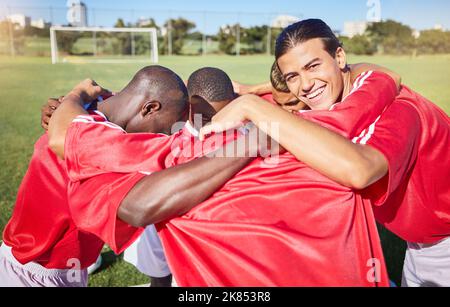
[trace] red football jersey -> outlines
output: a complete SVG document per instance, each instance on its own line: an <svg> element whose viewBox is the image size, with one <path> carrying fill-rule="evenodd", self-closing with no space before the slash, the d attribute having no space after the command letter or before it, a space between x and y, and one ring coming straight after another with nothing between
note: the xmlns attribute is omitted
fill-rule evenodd
<svg viewBox="0 0 450 307"><path fill-rule="evenodd" d="M4 231L3 238L5 244L12 248L12 253L17 260L23 264L34 261L49 269L72 269L73 263L68 260L75 259L80 260L81 268L85 268L95 262L102 249L103 242L94 235L79 230L73 222L67 198L67 187L69 180L64 163L48 147L48 138L46 133L36 142L31 160L26 174L23 179L18 192L13 214Z"/></svg>
<svg viewBox="0 0 450 307"><path fill-rule="evenodd" d="M174 219L161 227L161 234L171 268L181 286L224 286L228 285L259 286L330 285L338 286L351 285L371 286L389 284L376 227L369 202L349 189L340 186L297 161L292 155L287 154L278 158L276 168L271 161L258 159L246 168L211 198L181 218ZM353 125L366 126L374 121L396 97L396 87L392 79L381 73L369 73L360 77L353 93L342 103L336 106L333 112L310 112L301 114L351 138L357 136L363 129ZM134 171L144 171L141 165L153 165L155 156L147 157L137 156L136 152L142 152L142 144L130 142L118 151L119 141L115 139L114 150L100 149L102 143L85 147L81 137L83 129L71 129L67 132L79 131L71 137L71 147L67 150L73 150L73 163L99 171L107 171L112 161L118 161L131 168L130 160L140 166ZM107 156L110 162L93 165L79 157L89 157L89 150ZM110 128L111 132L126 138L134 137ZM180 163L190 161L189 157L182 155L175 162ZM353 103L366 106L362 108L352 108ZM107 126L91 125L100 130ZM114 157L115 153L121 153L125 156ZM346 122L342 124L342 118L347 118ZM373 265L377 274L373 275ZM118 164L113 170L120 169Z"/></svg>
<svg viewBox="0 0 450 307"><path fill-rule="evenodd" d="M389 164L389 175L366 191L366 196L374 201L374 210L377 220L387 228L406 241L426 244L435 243L450 236L450 186L448 182L450 175L450 156L448 152L450 145L450 121L448 116L436 106L426 99L408 88L404 86L400 94L383 116L367 127L360 136L354 139L355 143L366 144L375 148L384 154Z"/></svg>
<svg viewBox="0 0 450 307"><path fill-rule="evenodd" d="M257 159L226 184L208 200L195 208L183 217L174 219L160 226L160 233L171 269L178 283L184 286L388 286L388 279L383 256L370 202L359 194L339 185L300 162L288 153L277 158ZM333 111L313 111L303 112L298 115L316 122L348 138L361 134L362 129L378 118L392 103L397 93L394 81L384 74L368 72L358 78L353 91L342 103L333 106ZM377 280L368 277L372 271L372 265L377 265ZM179 163L190 161L179 159Z"/></svg>

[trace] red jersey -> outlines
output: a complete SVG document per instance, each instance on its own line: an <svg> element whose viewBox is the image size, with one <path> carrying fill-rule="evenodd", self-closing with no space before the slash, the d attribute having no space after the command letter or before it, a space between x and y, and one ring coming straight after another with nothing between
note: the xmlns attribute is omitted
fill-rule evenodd
<svg viewBox="0 0 450 307"><path fill-rule="evenodd" d="M36 142L30 164L19 188L13 214L4 231L3 238L5 244L12 248L12 253L17 260L23 264L33 261L49 269L67 269L72 268L71 259L80 259L81 268L85 268L95 262L102 249L103 242L93 235L79 230L73 222L67 198L67 186L69 181L64 163L48 147L48 138L46 133Z"/></svg>
<svg viewBox="0 0 450 307"><path fill-rule="evenodd" d="M450 186L448 182L450 175L450 156L448 152L450 145L450 121L448 116L428 100L404 86L400 94L383 116L365 129L361 135L353 140L355 143L366 144L375 148L385 155L389 165L389 175L368 189L365 196L373 200L375 216L380 223L404 240L415 243L435 243L450 236Z"/></svg>
<svg viewBox="0 0 450 307"><path fill-rule="evenodd" d="M115 204L123 199L128 191L145 175L138 173L123 175L109 174L96 186L98 189L95 194L91 193L93 189L90 180L85 180L84 194L76 196L93 201L91 208L97 206L95 210L69 206L68 195L75 184L70 182L65 161L60 160L48 147L48 138L46 133L36 142L30 164L19 188L13 214L4 231L3 238L5 244L12 248L12 253L17 260L23 264L33 261L49 269L68 269L73 267L72 259L79 259L81 268L86 268L96 261L105 242L110 245L117 254L124 250L140 233L141 229L134 229L118 219L115 208L106 206L110 200ZM101 125L106 125L110 129L121 130L117 126L107 123L102 115L94 115ZM77 174L77 180L89 179L93 173L88 174L82 171ZM95 164L99 155L85 159L92 159ZM84 122L85 118L81 117L74 121ZM89 142L98 143L98 140L84 139ZM156 134L156 138L164 137ZM96 224L99 229L93 229ZM111 161L100 160L106 163Z"/></svg>
<svg viewBox="0 0 450 307"><path fill-rule="evenodd" d="M349 286L354 285L365 286L388 285L388 279L375 223L369 201L347 188L340 186L299 162L289 153L279 158L276 168L268 161L257 159L208 200L183 217L174 219L160 226L160 232L170 266L179 284L183 286L276 286L319 285ZM353 93L332 112L310 112L302 114L350 138L360 135L363 128L353 127L359 125L364 127L374 121L394 99L397 91L393 80L380 73L371 73L361 77ZM133 147L127 146L122 150L110 150L101 152L112 161L119 161L130 168L132 161L139 165L151 165L155 156L136 156L146 145L141 142ZM78 134L70 135L72 146L65 149L73 151L72 163L79 163L90 169L108 171L108 164L90 165L78 157L88 157L91 150L97 155L100 151L99 146L85 146L81 137L84 133L78 130ZM368 278L374 264L377 269L377 279ZM181 163L191 160L183 155L176 162ZM374 107L362 108L352 108L353 104ZM116 152L123 153L124 156L113 158ZM341 124L342 117L349 119ZM68 134L78 129L69 129ZM120 146L117 140L113 147ZM122 137L133 138L132 134Z"/></svg>

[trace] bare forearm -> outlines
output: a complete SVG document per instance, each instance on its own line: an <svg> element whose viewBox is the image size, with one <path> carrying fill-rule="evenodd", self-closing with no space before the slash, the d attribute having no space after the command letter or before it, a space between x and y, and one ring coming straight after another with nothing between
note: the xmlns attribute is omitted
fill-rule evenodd
<svg viewBox="0 0 450 307"><path fill-rule="evenodd" d="M260 84L252 85L241 85L241 89L239 93L241 95L252 94L257 95L261 95L268 94L272 92L272 86L270 82Z"/></svg>
<svg viewBox="0 0 450 307"><path fill-rule="evenodd" d="M248 118L262 130L278 142L298 159L333 180L345 186L357 189L362 189L381 179L387 173L387 166L381 154L369 147L355 144L340 135L309 121L305 120L269 104L258 103L256 107L254 103L248 105L247 112ZM273 123L269 126L265 123ZM271 131L268 126L275 130Z"/></svg>
<svg viewBox="0 0 450 307"><path fill-rule="evenodd" d="M49 135L49 146L53 152L61 158L64 158L64 149L66 133L68 129L72 122L78 115L87 114L83 107L83 102L79 95L69 93L64 99L62 103L59 107L53 114L49 122L48 137Z"/></svg>
<svg viewBox="0 0 450 307"><path fill-rule="evenodd" d="M204 157L188 163L158 172L146 177L142 180L134 187L123 201L119 209L119 218L132 225L138 227L143 227L182 215L194 207L207 199L250 162L252 158L210 158Z"/></svg>

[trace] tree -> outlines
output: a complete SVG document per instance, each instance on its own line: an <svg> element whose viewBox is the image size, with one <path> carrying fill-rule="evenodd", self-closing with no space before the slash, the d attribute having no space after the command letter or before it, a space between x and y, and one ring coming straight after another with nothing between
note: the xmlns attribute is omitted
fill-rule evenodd
<svg viewBox="0 0 450 307"><path fill-rule="evenodd" d="M0 40L7 43L5 44L9 47L4 53L9 53L13 52L16 56L24 53L25 46L25 42L24 31L19 29L16 29L16 25L10 22L11 21L0 21ZM11 44L11 38L12 40L12 47Z"/></svg>
<svg viewBox="0 0 450 307"><path fill-rule="evenodd" d="M161 30L159 26L158 26L153 18L149 18L147 23L143 24L142 24L138 27L145 28L155 28L157 32L158 53L163 54L167 51L164 45L164 39L161 35ZM137 38L136 36L136 54L144 54L148 51L149 45L147 38L144 39L142 36L138 36Z"/></svg>
<svg viewBox="0 0 450 307"><path fill-rule="evenodd" d="M165 40L168 45L169 33L170 31L172 42L172 53L177 55L181 54L184 45L184 41L187 37L191 30L195 28L196 24L186 19L182 18L176 19L170 19L166 22L164 26L167 30L167 34Z"/></svg>
<svg viewBox="0 0 450 307"><path fill-rule="evenodd" d="M131 41L131 37L129 33L118 33L117 36L117 41L116 41L112 44L114 52L114 53L127 54L131 54L131 48L132 50ZM123 28L127 27L127 26L123 20L124 19L119 18L116 22L114 26L114 27L119 28Z"/></svg>
<svg viewBox="0 0 450 307"><path fill-rule="evenodd" d="M372 44L377 47L380 52L388 54L412 54L415 47L415 40L412 34L413 30L409 27L393 20L387 20L387 21L371 23L366 30L366 34Z"/></svg>
<svg viewBox="0 0 450 307"><path fill-rule="evenodd" d="M262 53L266 52L267 45L267 41L268 27L266 26L256 26L244 29L242 37L241 42L247 46L243 48L244 53L251 53L249 54L258 53Z"/></svg>
<svg viewBox="0 0 450 307"><path fill-rule="evenodd" d="M417 41L418 53L423 54L437 54L450 53L450 31L432 30L426 30L421 32L420 36Z"/></svg>
<svg viewBox="0 0 450 307"><path fill-rule="evenodd" d="M219 45L219 50L224 53L227 54L232 55L236 54L236 45L237 41L236 36L237 36L236 29L237 31L239 25L235 24L237 25L228 25L221 27L217 36L218 37Z"/></svg>
<svg viewBox="0 0 450 307"><path fill-rule="evenodd" d="M344 49L345 49L347 53L351 53L357 55L372 55L376 52L376 48L365 35L357 35L351 38L351 39L347 37L339 37L339 40L343 43Z"/></svg>

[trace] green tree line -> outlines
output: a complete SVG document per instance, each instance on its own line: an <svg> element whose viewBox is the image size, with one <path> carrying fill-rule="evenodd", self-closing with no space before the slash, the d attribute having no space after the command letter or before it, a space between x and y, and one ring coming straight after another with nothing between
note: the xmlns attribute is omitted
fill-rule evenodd
<svg viewBox="0 0 450 307"><path fill-rule="evenodd" d="M450 31L434 30L427 30L421 31L418 37L414 35L414 31L408 26L393 20L389 20L369 24L364 34L351 37L339 36L347 52L359 55L388 54L400 55L433 54L450 53ZM216 35L208 35L208 41L216 42L217 49L215 52L233 55L239 51L240 54L257 54L268 53L267 47L271 48L270 52L273 53L276 38L283 29L277 28L268 28L268 26L256 26L245 28L238 24L232 24L221 27ZM158 26L154 19L149 19L145 25L126 23L121 19L117 20L115 27L149 27L156 28L158 32L158 45L160 54L166 54L170 52L175 55L183 54L185 45L194 41L200 42L204 38L202 32L196 31L196 23L183 18L168 19L162 27ZM132 35L128 33L121 33L113 35L101 32L96 34L99 53L104 50L117 54L134 54L139 55L149 52L149 38L143 35ZM49 29L39 29L31 27L21 29L3 20L0 24L0 37L5 46L12 43L17 54L23 53L27 37L49 37ZM74 50L74 46L79 39L85 37L92 37L92 33L58 32L58 47L60 51L70 54L75 54L80 51ZM201 55L203 47L200 43L194 46L200 46L193 52ZM240 42L238 51L237 40L238 36ZM14 38L11 42L11 33Z"/></svg>

